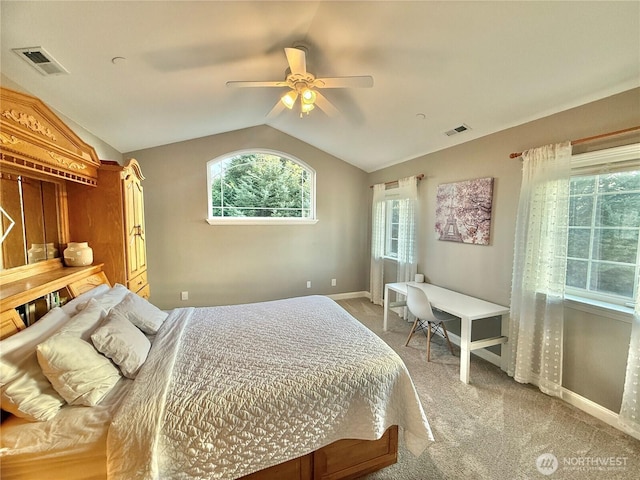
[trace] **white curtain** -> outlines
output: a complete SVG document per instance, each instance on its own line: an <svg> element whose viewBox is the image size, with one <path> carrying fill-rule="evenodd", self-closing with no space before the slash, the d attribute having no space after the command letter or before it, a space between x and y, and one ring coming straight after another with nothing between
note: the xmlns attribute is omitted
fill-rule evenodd
<svg viewBox="0 0 640 480"><path fill-rule="evenodd" d="M416 220L418 201L417 180L415 176L404 178L399 180L398 190L394 192L394 198L397 198L399 203L399 221L398 244L397 271L397 282L404 282L413 281L417 272L416 245Z"/></svg>
<svg viewBox="0 0 640 480"><path fill-rule="evenodd" d="M372 228L370 285L371 301L376 304L382 305L383 299L383 269L385 249L386 219L387 202L392 200L398 202L399 223L398 240L397 273L397 282L404 282L413 280L417 269L416 240L416 221L418 202L417 180L416 175L398 180L398 188L386 189L385 184L374 185L372 208Z"/></svg>
<svg viewBox="0 0 640 480"><path fill-rule="evenodd" d="M635 301L635 309L631 333L625 382L623 394L622 404L619 416L619 421L621 428L640 440L640 287L638 290Z"/></svg>
<svg viewBox="0 0 640 480"><path fill-rule="evenodd" d="M569 189L571 170L571 146L569 142L532 149L523 153L523 176L516 225L515 254L513 272L507 373L519 382L537 384L545 394L560 396L562 381L563 303L566 269L566 258L568 235Z"/></svg>
<svg viewBox="0 0 640 480"><path fill-rule="evenodd" d="M375 304L382 305L383 298L383 270L385 241L386 213L385 184L378 184L373 186L372 219L371 259L370 276L370 285L371 301Z"/></svg>

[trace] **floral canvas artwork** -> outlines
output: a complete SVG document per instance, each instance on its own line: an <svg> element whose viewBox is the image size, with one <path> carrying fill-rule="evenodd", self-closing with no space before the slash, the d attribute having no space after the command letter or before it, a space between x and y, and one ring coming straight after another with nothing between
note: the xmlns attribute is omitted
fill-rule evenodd
<svg viewBox="0 0 640 480"><path fill-rule="evenodd" d="M435 228L440 240L483 245L489 245L492 207L493 187L494 178L490 177L460 182L439 185L437 191L436 214L436 223Z"/></svg>

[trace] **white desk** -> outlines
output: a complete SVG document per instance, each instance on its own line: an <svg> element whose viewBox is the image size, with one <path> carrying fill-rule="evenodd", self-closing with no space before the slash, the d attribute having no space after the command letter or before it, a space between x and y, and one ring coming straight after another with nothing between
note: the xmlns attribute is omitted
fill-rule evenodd
<svg viewBox="0 0 640 480"><path fill-rule="evenodd" d="M509 308L482 300L427 283L408 282L408 284L416 286L424 290L432 306L440 310L461 318L460 350L460 380L465 383L469 383L469 368L471 351L494 345L503 344L508 341L508 337L504 335L471 342L471 329L473 320L498 316L502 316L501 330L503 334L508 332L508 320ZM388 312L390 308L402 306L406 306L406 302L391 302L389 296L390 290L406 296L407 292L407 282L401 283L390 283L385 285L385 295L383 329L387 331ZM502 364L504 369L506 358L506 351L502 347Z"/></svg>

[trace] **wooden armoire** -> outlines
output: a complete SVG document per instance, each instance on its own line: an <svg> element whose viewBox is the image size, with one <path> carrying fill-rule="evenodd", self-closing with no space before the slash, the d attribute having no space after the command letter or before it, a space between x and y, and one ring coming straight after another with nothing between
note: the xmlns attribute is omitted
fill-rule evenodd
<svg viewBox="0 0 640 480"><path fill-rule="evenodd" d="M95 191L100 163L95 150L76 135L61 119L40 100L24 93L0 87L0 208L0 309L0 339L10 336L38 319L56 304L61 304L100 284L109 282L102 269L103 265L98 262L82 267L66 267L62 261L63 250L70 241L70 211L68 207L67 187L80 192ZM47 246L45 256L30 256L31 248Z"/></svg>
<svg viewBox="0 0 640 480"><path fill-rule="evenodd" d="M67 186L67 194L70 220L69 225L71 241L87 241L94 251L94 262L104 264L103 270L112 283L120 283L144 298L149 298L150 292L147 277L143 192L142 182L144 178L139 165L135 159L131 159L123 166L111 161L102 161L98 170L97 187L89 189L74 185Z"/></svg>
<svg viewBox="0 0 640 480"><path fill-rule="evenodd" d="M94 149L80 138L51 110L38 98L0 86L0 258L0 339L8 336L36 321L51 308L103 283L121 283L145 298L150 295L147 272L142 182L143 178L138 162L131 160L123 167L116 162L100 161ZM94 252L93 265L79 267L66 267L62 260L64 248L71 242L88 242ZM31 252L44 251L48 252L42 257Z"/></svg>

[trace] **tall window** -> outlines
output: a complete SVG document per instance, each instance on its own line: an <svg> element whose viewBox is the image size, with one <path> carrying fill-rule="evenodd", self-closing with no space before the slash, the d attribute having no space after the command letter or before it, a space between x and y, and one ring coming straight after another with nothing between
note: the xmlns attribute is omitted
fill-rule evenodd
<svg viewBox="0 0 640 480"><path fill-rule="evenodd" d="M626 306L633 307L639 285L640 265L640 169L636 166L629 170L615 171L610 173L586 174L572 176L570 184L570 201L566 293Z"/></svg>
<svg viewBox="0 0 640 480"><path fill-rule="evenodd" d="M228 220L236 220L240 222L255 223L311 221L315 221L315 172L300 161L276 152L260 150L239 152L208 162L209 222L216 223Z"/></svg>
<svg viewBox="0 0 640 480"><path fill-rule="evenodd" d="M399 212L400 200L386 200L386 216L387 222L385 232L385 256L391 258L398 258L398 252L399 220Z"/></svg>

